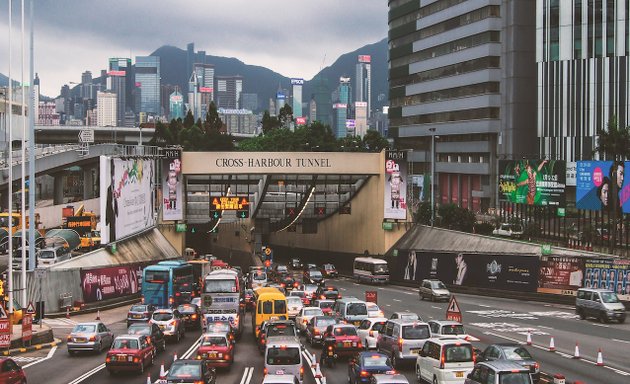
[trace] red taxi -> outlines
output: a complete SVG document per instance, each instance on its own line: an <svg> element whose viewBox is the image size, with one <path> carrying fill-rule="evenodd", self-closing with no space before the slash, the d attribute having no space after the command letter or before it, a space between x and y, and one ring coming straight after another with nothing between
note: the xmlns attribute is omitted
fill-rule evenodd
<svg viewBox="0 0 630 384"><path fill-rule="evenodd" d="M124 335L116 337L111 348L107 353L106 360L106 367L111 375L121 371L135 371L140 373L144 372L145 368L153 364L155 353L155 346L148 341L148 337L141 335Z"/></svg>
<svg viewBox="0 0 630 384"><path fill-rule="evenodd" d="M222 333L205 333L202 337L200 345L197 351L197 359L201 360L201 359L205 360L208 366L215 367L229 368L233 364L234 358L234 345L228 338L226 334Z"/></svg>
<svg viewBox="0 0 630 384"><path fill-rule="evenodd" d="M350 324L337 324L328 326L323 339L334 337L335 339L335 353L340 356L351 356L364 349L361 341L358 335L356 327Z"/></svg>

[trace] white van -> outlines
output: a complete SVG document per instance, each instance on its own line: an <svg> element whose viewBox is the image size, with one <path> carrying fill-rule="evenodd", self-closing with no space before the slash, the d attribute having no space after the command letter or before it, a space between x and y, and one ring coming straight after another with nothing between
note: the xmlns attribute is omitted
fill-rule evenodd
<svg viewBox="0 0 630 384"><path fill-rule="evenodd" d="M612 320L616 320L620 323L625 322L626 316L626 310L624 304L620 302L616 294L610 290L602 289L580 288L577 292L575 313L582 319L589 317L594 317L604 324Z"/></svg>
<svg viewBox="0 0 630 384"><path fill-rule="evenodd" d="M61 246L55 246L51 247L44 248L38 251L36 255L38 262L38 266L43 267L49 266L63 261L71 259L71 253L68 248Z"/></svg>
<svg viewBox="0 0 630 384"><path fill-rule="evenodd" d="M368 317L367 307L365 302L354 297L347 297L336 301L333 307L333 313L335 318L339 321L344 321L350 324L354 324L355 326L359 326L363 320L367 319Z"/></svg>
<svg viewBox="0 0 630 384"><path fill-rule="evenodd" d="M293 337L275 337L267 341L265 353L265 361L264 374L287 375L293 375L303 384L304 370L303 365L302 348L301 344Z"/></svg>
<svg viewBox="0 0 630 384"><path fill-rule="evenodd" d="M416 375L419 383L423 381L441 384L463 384L468 374L472 372L475 364L474 357L474 352L471 343L454 337L444 337L440 338L433 338L426 341L416 360Z"/></svg>

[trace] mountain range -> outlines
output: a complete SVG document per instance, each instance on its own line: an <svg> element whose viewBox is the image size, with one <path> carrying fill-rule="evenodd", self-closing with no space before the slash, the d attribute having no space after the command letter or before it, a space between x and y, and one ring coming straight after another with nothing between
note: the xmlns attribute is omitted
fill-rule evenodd
<svg viewBox="0 0 630 384"><path fill-rule="evenodd" d="M331 92L335 89L340 77L349 77L354 79L357 60L358 55L371 55L372 93L372 105L375 110L388 103L387 38L378 42L364 46L354 51L342 55L332 64L324 68L310 80L305 80L303 88L303 101L309 101L313 92L315 85L319 78L326 78ZM245 64L240 59L209 55L202 57L197 53L195 59L215 66L215 76L243 75L243 92L258 94L261 110L267 109L267 103L270 98L274 98L279 87L287 90L291 87L290 78L264 67ZM190 73L186 70L187 60L187 50L171 46L163 46L154 51L151 55L160 57L161 84L179 85L181 90L186 90ZM8 78L0 73L0 86L6 86ZM74 86L73 93L78 93L78 86ZM95 78L93 82L98 82L99 78Z"/></svg>

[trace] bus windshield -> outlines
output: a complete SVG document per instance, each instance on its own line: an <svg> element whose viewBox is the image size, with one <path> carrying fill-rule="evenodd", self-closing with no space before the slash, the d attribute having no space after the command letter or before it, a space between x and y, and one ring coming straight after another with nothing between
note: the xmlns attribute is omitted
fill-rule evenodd
<svg viewBox="0 0 630 384"><path fill-rule="evenodd" d="M169 272L167 271L160 271L147 269L145 272L144 280L145 282L156 283L164 283L169 281Z"/></svg>
<svg viewBox="0 0 630 384"><path fill-rule="evenodd" d="M375 264L373 267L374 274L388 274L388 268L387 264Z"/></svg>
<svg viewBox="0 0 630 384"><path fill-rule="evenodd" d="M237 293L236 280L234 279L220 279L222 280L214 279L206 279L204 286L204 293Z"/></svg>

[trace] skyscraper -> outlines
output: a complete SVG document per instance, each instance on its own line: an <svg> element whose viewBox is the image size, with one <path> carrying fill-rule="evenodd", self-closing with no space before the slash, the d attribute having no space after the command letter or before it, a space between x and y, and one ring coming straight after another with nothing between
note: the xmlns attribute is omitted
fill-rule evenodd
<svg viewBox="0 0 630 384"><path fill-rule="evenodd" d="M355 102L367 102L367 119L371 116L371 55L358 55L358 62L356 65L356 73L354 85L355 91Z"/></svg>
<svg viewBox="0 0 630 384"><path fill-rule="evenodd" d="M140 99L139 112L143 112L149 115L157 116L161 115L160 98L160 58L156 56L137 56L135 68L135 86L140 90Z"/></svg>
<svg viewBox="0 0 630 384"><path fill-rule="evenodd" d="M333 131L337 138L347 137L347 131L346 122L348 114L348 108L350 93L350 78L344 77L340 77L339 86L337 90L338 96L338 100L333 106L333 112L335 117Z"/></svg>
<svg viewBox="0 0 630 384"><path fill-rule="evenodd" d="M304 79L298 78L291 78L292 90L292 105L293 115L296 117L303 117L302 104L302 88L304 83Z"/></svg>
<svg viewBox="0 0 630 384"><path fill-rule="evenodd" d="M197 91L200 114L199 115L202 120L205 119L210 103L214 100L214 84L215 72L214 65L210 64L196 63L193 66L193 71L195 72L197 81Z"/></svg>
<svg viewBox="0 0 630 384"><path fill-rule="evenodd" d="M514 0L507 2L484 0L426 2L389 0L389 19L389 82L390 86L389 133L397 148L413 149L410 159L417 174L431 174L432 136L435 136L435 164L436 202L442 204L453 203L463 207L481 211L496 205L498 158L532 156L536 152L535 125L536 74L535 69L535 40L536 0Z"/></svg>
<svg viewBox="0 0 630 384"><path fill-rule="evenodd" d="M313 79L315 86L315 91L314 98L316 105L316 120L326 125L332 126L332 120L331 116L332 106L330 89L329 85L328 80L325 76L319 76L315 79Z"/></svg>
<svg viewBox="0 0 630 384"><path fill-rule="evenodd" d="M106 127L112 127L117 126L117 108L118 104L117 99L117 94L110 92L102 92L98 91L97 94L97 126Z"/></svg>
<svg viewBox="0 0 630 384"><path fill-rule="evenodd" d="M177 90L169 95L169 109L170 111L169 120L177 119L179 118L184 119L184 109L183 96Z"/></svg>
<svg viewBox="0 0 630 384"><path fill-rule="evenodd" d="M588 0L536 2L536 60L538 64L538 145L541 156L572 161L592 158L598 134L615 115L619 127L630 126L630 89L627 84L630 78L629 45L630 14L627 0L590 1Z"/></svg>
<svg viewBox="0 0 630 384"><path fill-rule="evenodd" d="M216 102L217 108L236 109L240 109L240 98L243 88L243 77L238 75L233 76L216 76L217 82Z"/></svg>
<svg viewBox="0 0 630 384"><path fill-rule="evenodd" d="M114 93L116 96L116 122L118 126L124 126L125 118L125 112L128 107L128 103L131 103L131 88L128 83L131 75L131 59L127 58L109 58L109 70L107 73L107 89Z"/></svg>

